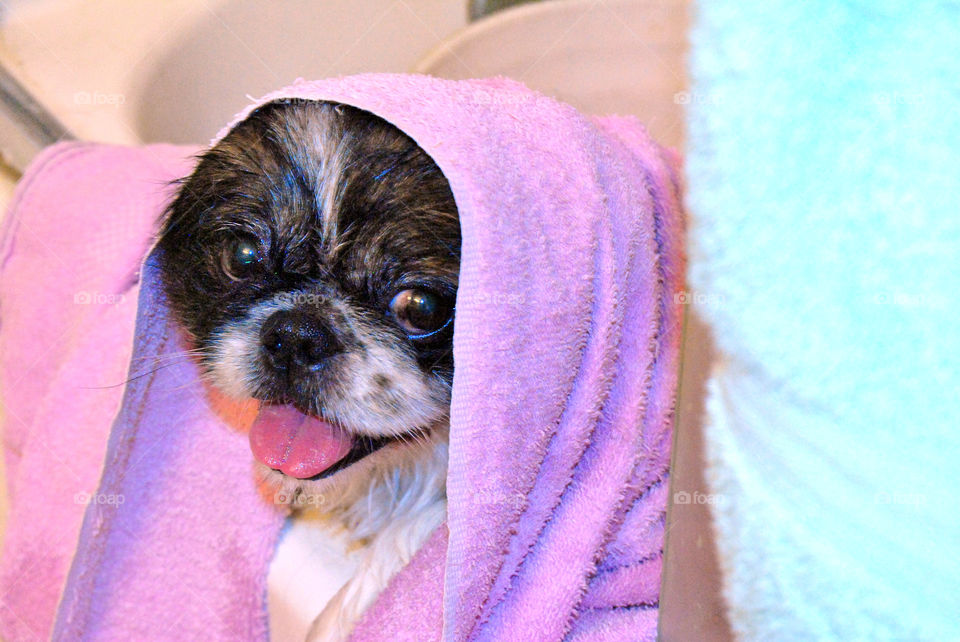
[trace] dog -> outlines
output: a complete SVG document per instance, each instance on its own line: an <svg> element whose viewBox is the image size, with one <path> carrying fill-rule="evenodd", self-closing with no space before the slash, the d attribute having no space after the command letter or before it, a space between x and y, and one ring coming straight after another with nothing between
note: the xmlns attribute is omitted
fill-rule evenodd
<svg viewBox="0 0 960 642"><path fill-rule="evenodd" d="M452 191L440 169L414 141L391 124L366 111L337 103L294 99L274 101L259 107L201 156L193 173L182 181L162 221L158 243L162 284L171 310L209 383L230 397L259 400L260 410L249 437L260 480L301 504L318 505L361 551L360 567L314 620L308 640L344 640L365 609L445 518L449 409L453 370L452 341L460 256L460 225Z"/></svg>

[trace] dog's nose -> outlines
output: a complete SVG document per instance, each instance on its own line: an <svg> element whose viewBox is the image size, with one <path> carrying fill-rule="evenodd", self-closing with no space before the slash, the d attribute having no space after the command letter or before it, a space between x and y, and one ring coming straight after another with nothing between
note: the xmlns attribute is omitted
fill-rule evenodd
<svg viewBox="0 0 960 642"><path fill-rule="evenodd" d="M339 351L337 342L322 321L305 312L293 310L283 310L275 313L268 318L261 330L261 342L268 359L274 367L282 369L298 366L308 368L318 365L326 358Z"/></svg>

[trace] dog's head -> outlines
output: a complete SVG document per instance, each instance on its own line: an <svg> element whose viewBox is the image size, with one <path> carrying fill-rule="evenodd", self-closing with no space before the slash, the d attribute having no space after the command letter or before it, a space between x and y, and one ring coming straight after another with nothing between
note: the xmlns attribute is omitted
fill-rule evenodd
<svg viewBox="0 0 960 642"><path fill-rule="evenodd" d="M350 475L363 475L422 456L445 436L452 371L453 308L459 270L460 232L455 204L448 183L431 158L396 127L362 110L332 103L292 100L269 103L256 110L201 157L195 172L184 181L164 220L159 243L162 278L170 306L197 353L209 381L231 396L261 399L264 405L250 435L254 454L278 481L303 480L298 487L329 492L348 483Z"/></svg>

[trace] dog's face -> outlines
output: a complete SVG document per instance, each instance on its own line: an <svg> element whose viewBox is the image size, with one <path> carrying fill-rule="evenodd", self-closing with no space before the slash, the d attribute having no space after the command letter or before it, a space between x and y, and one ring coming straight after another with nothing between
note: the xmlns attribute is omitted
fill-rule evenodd
<svg viewBox="0 0 960 642"><path fill-rule="evenodd" d="M459 267L460 233L455 203L447 181L429 156L395 127L366 112L342 105L297 100L271 103L259 108L202 157L194 173L184 181L165 218L160 241L162 279L171 308L198 353L205 373L214 385L234 397L259 399L265 402L250 434L254 455L276 480L325 495L353 484L351 476L367 476L421 457L445 437L452 369L453 312Z"/></svg>

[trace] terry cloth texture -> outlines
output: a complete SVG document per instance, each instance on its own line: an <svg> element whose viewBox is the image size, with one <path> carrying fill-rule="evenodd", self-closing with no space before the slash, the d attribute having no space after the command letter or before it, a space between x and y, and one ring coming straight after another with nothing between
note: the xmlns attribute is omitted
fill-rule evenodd
<svg viewBox="0 0 960 642"><path fill-rule="evenodd" d="M461 219L463 246L454 346L448 521L389 586L355 631L355 639L449 639L628 640L655 639L681 310L673 301L682 286L682 220L674 156L654 144L634 119L591 117L504 79L454 82L409 75L372 75L298 83L251 105L293 97L344 102L378 114L411 136L434 158L451 184ZM148 257L140 275L136 330L132 332L135 270L150 242L151 223L162 210L163 184L190 171L179 150L168 150L167 162L150 166L158 151L94 147L86 158L63 146L46 157L66 170L36 165L11 215L22 221L13 235L0 287L25 318L51 314L54 328L68 327L81 314L71 297L99 272L86 270L54 302L31 300L38 277L53 282L69 265L37 264L19 244L43 227L43 242L59 244L61 257L97 238L84 228L96 215L110 231L122 217L110 200L128 188L139 225L121 256L105 258L128 284L110 340L79 331L77 345L30 378L35 398L57 407L63 420L38 426L31 413L15 436L14 474L25 476L76 462L81 478L61 473L48 491L71 509L54 517L26 481L14 480L14 516L0 574L7 586L32 559L44 580L39 601L8 600L2 622L8 636L25 620L40 635L63 639L262 639L267 637L264 580L283 515L254 488L245 430L250 418L235 416L202 382L180 343L158 283L155 254ZM9 353L21 344L40 352L53 341L4 322L4 399L17 398L23 383L15 379ZM96 392L104 401L98 415L82 416L75 412L92 394L83 386L122 382L128 357L130 379L115 417L120 388ZM64 537L58 556L31 557L21 528L42 542L55 528ZM23 436L41 432L60 449L30 448ZM70 502L78 491L105 498L80 508ZM82 462L71 454L79 433L87 450Z"/></svg>

